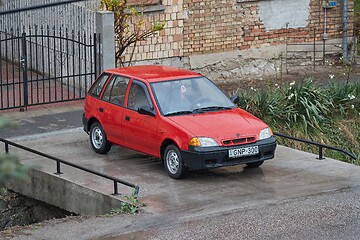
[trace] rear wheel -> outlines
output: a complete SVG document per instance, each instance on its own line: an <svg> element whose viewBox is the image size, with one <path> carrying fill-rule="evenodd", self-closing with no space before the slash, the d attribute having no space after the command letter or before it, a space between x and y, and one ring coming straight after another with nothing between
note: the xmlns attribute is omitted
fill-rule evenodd
<svg viewBox="0 0 360 240"><path fill-rule="evenodd" d="M110 150L111 146L106 137L106 135L100 123L99 122L95 122L91 125L90 132L90 140L92 147L96 153L103 154L105 154Z"/></svg>
<svg viewBox="0 0 360 240"><path fill-rule="evenodd" d="M170 177L176 179L180 179L184 177L186 173L187 169L184 165L179 149L174 145L170 145L166 147L164 154L164 165L167 172Z"/></svg>
<svg viewBox="0 0 360 240"><path fill-rule="evenodd" d="M260 166L265 162L263 161L257 161L259 162L246 163L247 167L250 168L256 168Z"/></svg>

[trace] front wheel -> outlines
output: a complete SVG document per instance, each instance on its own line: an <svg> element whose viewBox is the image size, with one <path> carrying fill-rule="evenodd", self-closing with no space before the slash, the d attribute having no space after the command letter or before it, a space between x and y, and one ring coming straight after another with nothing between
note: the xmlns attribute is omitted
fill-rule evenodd
<svg viewBox="0 0 360 240"><path fill-rule="evenodd" d="M184 177L186 173L187 169L184 165L179 149L174 145L170 145L165 149L164 156L164 165L167 172L170 177L176 179L180 179Z"/></svg>
<svg viewBox="0 0 360 240"><path fill-rule="evenodd" d="M247 167L250 168L256 168L261 166L264 162L265 161L260 161L256 162L246 163Z"/></svg>
<svg viewBox="0 0 360 240"><path fill-rule="evenodd" d="M105 131L103 129L100 123L99 122L95 122L91 125L90 132L90 140L92 147L96 153L103 154L105 154L110 150L111 146L106 137Z"/></svg>

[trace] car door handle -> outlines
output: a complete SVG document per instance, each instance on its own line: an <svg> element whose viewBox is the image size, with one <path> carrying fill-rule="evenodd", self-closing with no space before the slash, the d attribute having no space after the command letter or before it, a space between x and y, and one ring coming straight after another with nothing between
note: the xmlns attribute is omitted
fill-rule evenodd
<svg viewBox="0 0 360 240"><path fill-rule="evenodd" d="M100 112L103 112L104 110L103 106L102 108L101 106L99 109Z"/></svg>
<svg viewBox="0 0 360 240"><path fill-rule="evenodd" d="M125 120L128 121L130 121L130 116L125 116Z"/></svg>

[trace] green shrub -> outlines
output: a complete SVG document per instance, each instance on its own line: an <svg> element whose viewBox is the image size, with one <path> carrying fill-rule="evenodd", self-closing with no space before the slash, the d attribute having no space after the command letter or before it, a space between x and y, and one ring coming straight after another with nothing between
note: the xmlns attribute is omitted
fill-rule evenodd
<svg viewBox="0 0 360 240"><path fill-rule="evenodd" d="M110 216L117 214L124 214L122 213L134 214L139 212L141 207L145 206L146 204L139 201L136 194L134 193L133 193L129 196L127 195L123 198L125 198L121 203L119 208L113 209L111 210L110 214L107 215Z"/></svg>
<svg viewBox="0 0 360 240"><path fill-rule="evenodd" d="M334 107L331 112L330 116L334 119L355 114L356 112L360 112L360 98L359 100L360 92L360 83L347 83L335 82L331 82L326 90L329 97L333 103Z"/></svg>
<svg viewBox="0 0 360 240"><path fill-rule="evenodd" d="M254 93L240 92L239 95L240 99L239 106L244 109L252 113L256 116L262 119L275 129L284 129L289 130L295 128L306 133L315 133L320 130L323 124L328 124L330 121L327 116L333 107L331 100L327 96L325 92L314 85L312 79L308 79L297 84L291 82L290 86L267 91L263 90Z"/></svg>
<svg viewBox="0 0 360 240"><path fill-rule="evenodd" d="M286 123L288 128L297 127L306 134L310 132L310 133L314 133L319 130L321 130L321 128L324 124L328 124L330 120L327 116L333 106L332 101L328 98L323 90L315 86L311 78L306 80L306 81L295 84L284 90L283 94L287 96L285 105L288 110L286 116Z"/></svg>
<svg viewBox="0 0 360 240"><path fill-rule="evenodd" d="M311 79L307 79L298 83L293 82L288 86L280 88L247 92L243 91L238 93L240 98L239 107L243 108L266 122L275 131L297 137L331 145L346 149L358 157L357 161L351 161L345 156L333 151L326 151L326 154L331 157L359 164L360 154L360 83L340 82L333 82L321 87L316 85ZM317 147L302 144L284 139L278 138L279 143L292 147L300 148L300 149L317 153Z"/></svg>

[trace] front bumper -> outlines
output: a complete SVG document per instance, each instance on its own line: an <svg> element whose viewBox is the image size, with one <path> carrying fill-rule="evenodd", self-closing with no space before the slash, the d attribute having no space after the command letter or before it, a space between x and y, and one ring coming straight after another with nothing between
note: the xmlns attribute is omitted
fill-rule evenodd
<svg viewBox="0 0 360 240"><path fill-rule="evenodd" d="M230 166L249 163L273 159L276 147L276 140L273 136L269 138L264 140L261 140L251 144L241 145L229 147L209 147L205 148L199 147L195 147L186 151L181 151L181 155L185 166L192 169L203 169L221 167L226 166ZM259 152L257 155L247 156L236 158L229 158L229 149L235 149L241 147L247 147L250 146L258 146Z"/></svg>

